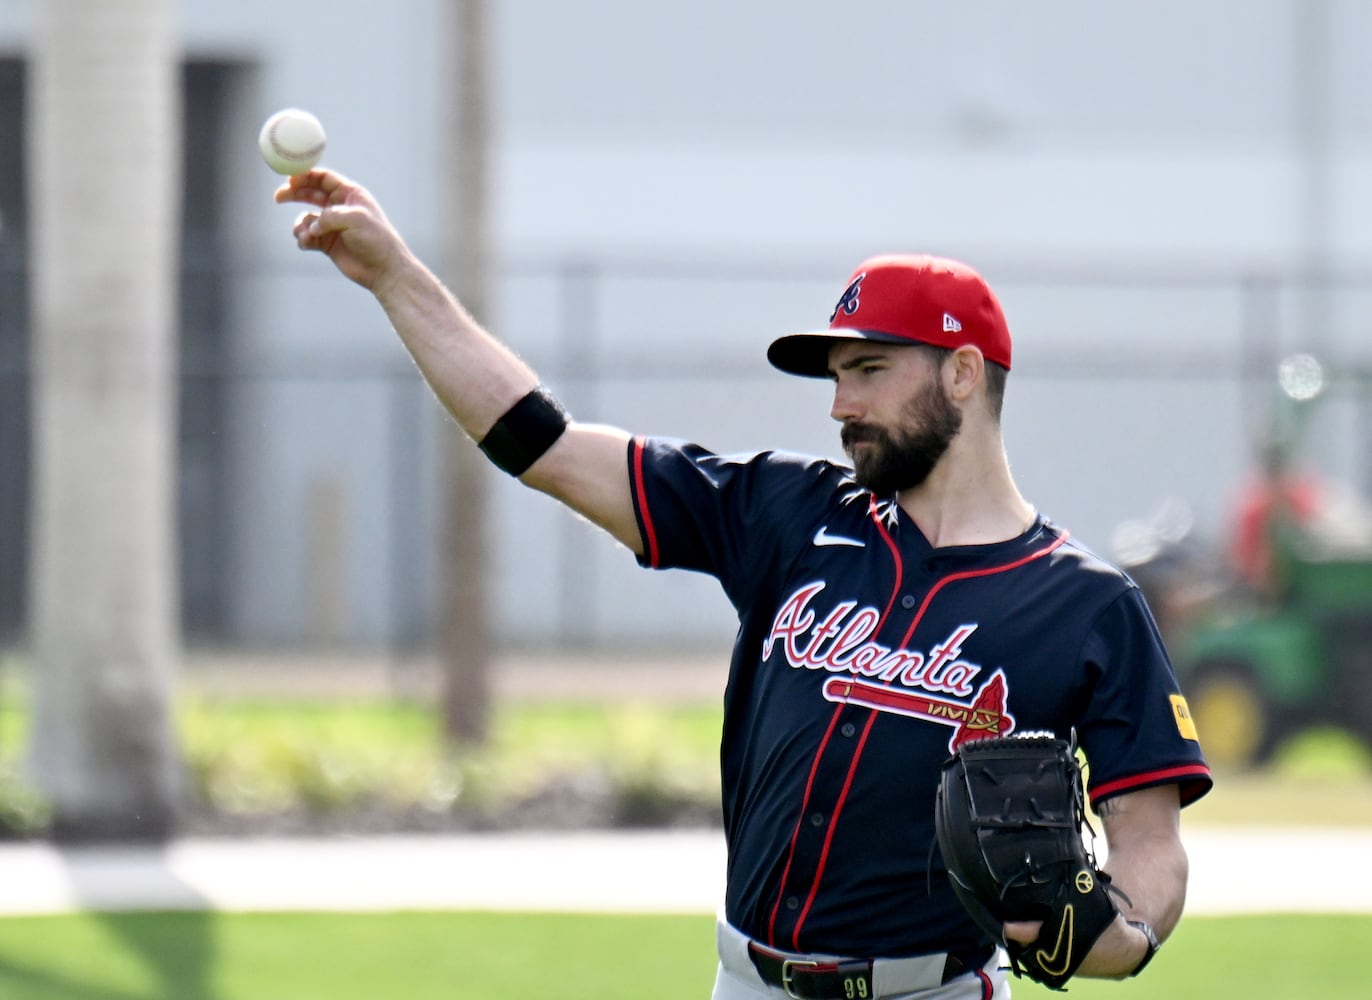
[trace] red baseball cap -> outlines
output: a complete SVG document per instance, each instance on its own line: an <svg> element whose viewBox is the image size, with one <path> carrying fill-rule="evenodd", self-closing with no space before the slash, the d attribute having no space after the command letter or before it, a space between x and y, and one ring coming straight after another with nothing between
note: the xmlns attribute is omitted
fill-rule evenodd
<svg viewBox="0 0 1372 1000"><path fill-rule="evenodd" d="M979 348L986 359L1010 369L1012 340L999 301L985 280L970 266L951 259L925 255L901 254L871 257L855 270L831 317L828 330L783 335L771 344L766 355L773 366L787 373L810 377L828 377L828 351L840 340L864 340L898 344L919 343L954 349L968 344Z"/></svg>

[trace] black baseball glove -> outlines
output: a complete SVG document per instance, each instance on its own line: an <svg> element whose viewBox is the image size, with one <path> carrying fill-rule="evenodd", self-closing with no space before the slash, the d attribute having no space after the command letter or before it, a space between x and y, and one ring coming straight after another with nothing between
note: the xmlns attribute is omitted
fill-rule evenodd
<svg viewBox="0 0 1372 1000"><path fill-rule="evenodd" d="M1108 875L1100 871L1082 836L1086 821L1081 777L1074 750L1067 742L1046 734L976 740L963 744L944 766L936 799L936 839L956 895L976 923L1007 948L1015 975L1024 975L1059 990L1077 970L1088 951L1117 914ZM1005 921L1043 921L1039 939L1027 945L1003 939Z"/></svg>

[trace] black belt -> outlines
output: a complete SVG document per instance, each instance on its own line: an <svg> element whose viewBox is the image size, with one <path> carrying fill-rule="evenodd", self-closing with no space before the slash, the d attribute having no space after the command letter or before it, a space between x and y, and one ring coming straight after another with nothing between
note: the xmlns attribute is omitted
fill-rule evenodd
<svg viewBox="0 0 1372 1000"><path fill-rule="evenodd" d="M876 997L873 979L874 960L840 960L818 961L792 957L774 952L755 942L749 942L748 949L753 964L764 982L782 988L794 1000L854 1000ZM993 948L978 956L962 957L948 954L942 974L941 983L945 983L971 969L978 968L991 958Z"/></svg>

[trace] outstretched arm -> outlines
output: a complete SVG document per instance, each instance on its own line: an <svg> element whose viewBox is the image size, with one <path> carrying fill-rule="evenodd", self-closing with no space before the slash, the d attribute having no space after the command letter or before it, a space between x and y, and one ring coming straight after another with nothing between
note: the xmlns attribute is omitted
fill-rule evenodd
<svg viewBox="0 0 1372 1000"><path fill-rule="evenodd" d="M294 234L300 249L323 252L346 277L372 292L435 394L469 436L480 442L502 416L540 382L535 372L508 348L484 330L438 279L410 250L369 191L333 171L315 170L289 179L275 194L276 202L310 206L295 222ZM632 505L627 465L628 434L622 430L573 422L549 450L520 476L521 481L556 498L600 526L639 555L643 548Z"/></svg>

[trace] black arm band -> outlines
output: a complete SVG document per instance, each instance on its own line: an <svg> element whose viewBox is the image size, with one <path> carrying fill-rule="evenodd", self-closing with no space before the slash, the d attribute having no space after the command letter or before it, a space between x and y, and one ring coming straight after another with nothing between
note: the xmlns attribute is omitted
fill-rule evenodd
<svg viewBox="0 0 1372 1000"><path fill-rule="evenodd" d="M513 476L520 476L551 447L565 430L569 422L568 414L547 388L540 385L519 400L499 419L479 443L479 447L496 466Z"/></svg>

